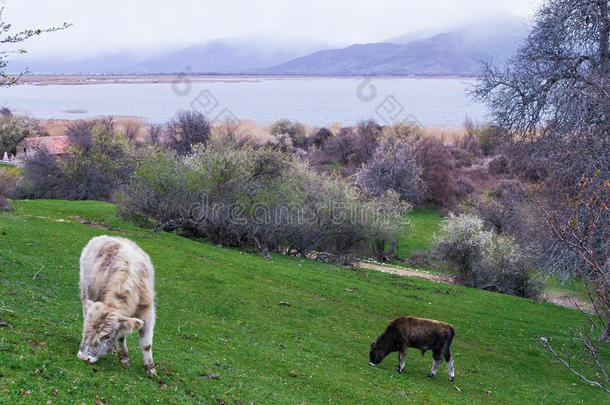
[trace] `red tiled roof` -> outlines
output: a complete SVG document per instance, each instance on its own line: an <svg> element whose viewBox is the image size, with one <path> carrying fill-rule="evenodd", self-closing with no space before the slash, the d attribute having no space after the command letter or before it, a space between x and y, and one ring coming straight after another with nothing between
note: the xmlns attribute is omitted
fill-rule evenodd
<svg viewBox="0 0 610 405"><path fill-rule="evenodd" d="M69 141L68 136L50 136L46 137L41 137L27 138L22 141L18 146L24 146L27 148L44 148L50 153L55 155L58 154L62 154L66 153L69 146Z"/></svg>

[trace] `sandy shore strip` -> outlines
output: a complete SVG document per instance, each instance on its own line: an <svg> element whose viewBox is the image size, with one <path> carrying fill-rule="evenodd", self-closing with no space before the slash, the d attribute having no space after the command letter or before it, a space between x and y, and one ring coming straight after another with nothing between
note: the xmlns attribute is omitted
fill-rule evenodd
<svg viewBox="0 0 610 405"><path fill-rule="evenodd" d="M156 74L129 75L95 74L28 74L20 77L17 83L42 86L49 85L83 85L106 84L138 84L171 83L178 81L188 80L194 83L227 82L255 82L265 80L302 80L326 78L333 79L353 79L364 78L364 76L293 76L279 75L275 76L239 75L212 75ZM370 76L370 78L383 80L412 79L422 80L433 79L451 79L472 80L477 79L472 77L442 76Z"/></svg>

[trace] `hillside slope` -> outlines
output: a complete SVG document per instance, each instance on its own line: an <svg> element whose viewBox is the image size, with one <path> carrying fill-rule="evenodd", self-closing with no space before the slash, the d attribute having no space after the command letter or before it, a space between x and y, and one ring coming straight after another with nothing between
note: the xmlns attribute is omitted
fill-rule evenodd
<svg viewBox="0 0 610 405"><path fill-rule="evenodd" d="M603 403L608 397L599 390L586 385L552 361L533 339L535 333L550 337L559 345L566 340L565 327L582 319L577 311L503 295L430 282L419 278L407 278L276 255L270 261L258 256L135 227L118 219L113 205L95 202L27 201L13 203L16 211L0 214L0 320L7 324L0 327L0 395L9 403L81 403L125 403L128 399L134 402L210 403L398 403L408 400L414 403ZM107 356L91 366L76 359L82 324L78 288L78 256L89 238L102 234L119 234L135 240L151 257L156 269L157 319L153 349L159 378L146 378L135 335L128 338L132 366L120 367L117 357ZM390 319L405 313L452 322L458 335L454 344L456 382L447 381L445 364L433 380L425 377L432 363L430 355L409 351L405 372L396 375L396 355L390 355L376 368L368 366L368 348Z"/></svg>

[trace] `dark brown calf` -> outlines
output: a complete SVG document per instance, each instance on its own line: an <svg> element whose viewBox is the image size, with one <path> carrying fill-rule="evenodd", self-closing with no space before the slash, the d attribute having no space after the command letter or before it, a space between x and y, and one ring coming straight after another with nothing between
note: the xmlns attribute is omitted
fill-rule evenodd
<svg viewBox="0 0 610 405"><path fill-rule="evenodd" d="M399 351L399 364L396 372L402 372L404 368L407 348L412 347L419 349L423 354L428 350L432 350L434 362L433 367L427 377L434 376L444 356L449 369L449 380L454 381L453 360L451 354L451 346L456 332L451 325L439 321L407 316L394 319L379 338L370 345L370 364L374 366L380 363L389 353Z"/></svg>

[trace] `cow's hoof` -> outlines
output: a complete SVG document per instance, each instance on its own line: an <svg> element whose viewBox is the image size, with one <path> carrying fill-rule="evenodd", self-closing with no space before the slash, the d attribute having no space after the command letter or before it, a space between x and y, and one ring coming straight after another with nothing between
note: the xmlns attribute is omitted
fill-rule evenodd
<svg viewBox="0 0 610 405"><path fill-rule="evenodd" d="M151 368L147 368L146 373L150 376L157 376L158 374L155 368L153 367Z"/></svg>
<svg viewBox="0 0 610 405"><path fill-rule="evenodd" d="M449 377L449 381L451 382L454 381L454 377Z"/></svg>
<svg viewBox="0 0 610 405"><path fill-rule="evenodd" d="M401 373L403 370L403 368L398 367L396 371L398 372L396 373Z"/></svg>
<svg viewBox="0 0 610 405"><path fill-rule="evenodd" d="M122 365L129 366L130 362L129 364L129 358L124 358L119 360Z"/></svg>
<svg viewBox="0 0 610 405"><path fill-rule="evenodd" d="M430 377L434 377L435 374L431 373L429 373L428 372L427 377L432 378Z"/></svg>

